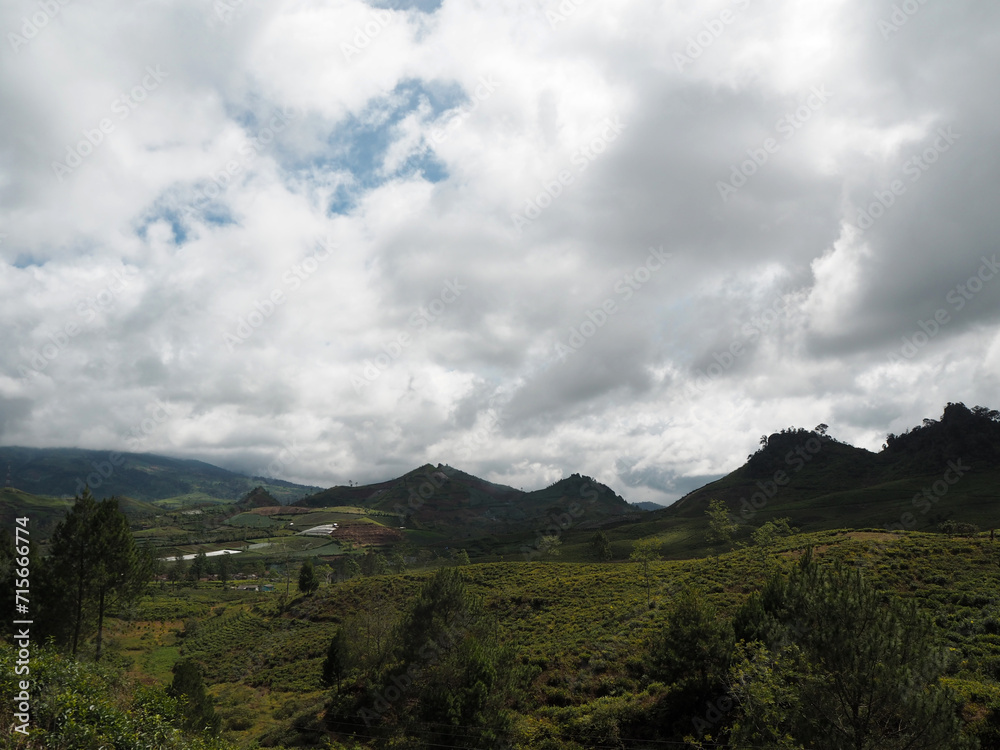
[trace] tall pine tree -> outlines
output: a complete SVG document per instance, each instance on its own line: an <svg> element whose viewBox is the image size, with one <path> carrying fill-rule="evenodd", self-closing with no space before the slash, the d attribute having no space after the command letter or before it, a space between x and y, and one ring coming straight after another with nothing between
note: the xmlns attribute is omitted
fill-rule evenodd
<svg viewBox="0 0 1000 750"><path fill-rule="evenodd" d="M76 655L90 631L96 631L96 659L102 656L104 620L111 608L124 606L138 598L149 579L153 564L151 558L136 546L126 518L119 508L117 499L111 498L97 502L86 488L53 533L49 554L40 565L41 611L40 615L42 633L52 636Z"/></svg>

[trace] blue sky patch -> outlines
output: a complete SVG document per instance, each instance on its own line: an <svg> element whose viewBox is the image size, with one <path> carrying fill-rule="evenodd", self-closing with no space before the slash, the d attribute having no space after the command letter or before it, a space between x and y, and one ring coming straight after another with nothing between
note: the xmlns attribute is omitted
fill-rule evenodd
<svg viewBox="0 0 1000 750"><path fill-rule="evenodd" d="M423 123L430 122L467 99L465 92L456 84L445 84L408 80L399 83L393 91L372 101L360 115L352 115L338 125L328 138L330 153L316 162L316 166L332 171L351 174L350 181L339 186L330 206L331 213L346 213L354 207L361 195L392 180L417 176L434 184L448 178L447 169L422 138L411 146L411 152L394 168L386 168L386 159L392 146L408 134L402 123L413 114Z"/></svg>
<svg viewBox="0 0 1000 750"><path fill-rule="evenodd" d="M429 14L437 11L441 5L443 0L369 0L369 4L373 7L394 10L417 10Z"/></svg>

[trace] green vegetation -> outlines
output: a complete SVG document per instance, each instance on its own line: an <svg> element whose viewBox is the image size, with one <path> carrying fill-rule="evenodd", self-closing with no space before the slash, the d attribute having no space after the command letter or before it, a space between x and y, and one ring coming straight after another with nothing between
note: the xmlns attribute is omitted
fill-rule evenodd
<svg viewBox="0 0 1000 750"><path fill-rule="evenodd" d="M955 696L940 680L945 668L944 653L932 620L912 603L905 604L873 588L859 571L847 569L841 564L821 569L808 551L788 576L772 576L760 593L752 595L735 616L736 635L744 645L733 669L732 691L736 707L729 738L737 744L775 744L794 737L788 747L883 749L972 747L962 734Z"/></svg>
<svg viewBox="0 0 1000 750"><path fill-rule="evenodd" d="M245 748L255 742L293 747L333 741L333 747L380 747L404 742L460 745L470 725L478 728L472 746L583 748L607 744L638 748L676 741L764 744L770 726L808 747L827 748L808 729L815 702L833 705L823 693L826 654L845 665L870 663L872 653L885 652L875 685L922 684L919 694L897 693L895 703L992 748L1000 736L1000 549L985 536L970 538L908 532L829 531L794 535L775 534L766 547L753 546L712 557L681 561L648 560L648 579L631 563L514 562L442 567L439 572L379 573L319 587L315 594L286 599L283 594L222 589L218 584L179 588L165 583L142 600L108 637L109 660L119 665L127 654L134 674L153 677L163 690L172 682L171 667L182 658L199 666L224 739ZM856 615L872 610L871 643L858 634ZM799 560L810 546L815 552L806 574ZM939 747L960 747L964 740L937 740ZM896 672L906 660L910 670L902 682Z"/></svg>
<svg viewBox="0 0 1000 750"><path fill-rule="evenodd" d="M729 510L723 502L717 499L712 499L706 512L708 519L708 528L707 541L711 544L729 544L732 540L733 534L738 530L738 525L730 519Z"/></svg>
<svg viewBox="0 0 1000 750"><path fill-rule="evenodd" d="M298 587L299 591L305 594L313 594L319 587L319 582L315 574L314 564L311 559L306 559L301 566L298 581Z"/></svg>
<svg viewBox="0 0 1000 750"><path fill-rule="evenodd" d="M98 502L85 490L61 523L57 527L52 537L49 554L39 567L38 577L42 608L39 618L43 634L53 637L57 643L70 646L72 655L77 654L81 639L88 630L96 630L95 660L101 659L105 616L114 607L126 607L140 595L151 575L152 560L136 548L127 520L118 508L118 501L113 498Z"/></svg>
<svg viewBox="0 0 1000 750"><path fill-rule="evenodd" d="M184 721L188 706L182 701L169 695L165 687L145 685L122 675L121 670L111 665L79 662L45 646L34 646L30 673L35 686L31 693L31 720L27 738L15 732L14 727L23 725L16 718L15 698L20 692L15 667L18 656L16 649L5 643L0 645L0 720L5 728L0 747L30 750L90 750L104 747L119 750L144 750L153 747L163 750L234 750L230 743L199 733L193 734L177 730Z"/></svg>
<svg viewBox="0 0 1000 750"><path fill-rule="evenodd" d="M220 717L215 713L212 700L205 692L200 666L189 659L181 659L172 667L173 679L167 690L168 695L178 700L185 709L181 724L185 729L208 733L213 735L218 733L221 723Z"/></svg>

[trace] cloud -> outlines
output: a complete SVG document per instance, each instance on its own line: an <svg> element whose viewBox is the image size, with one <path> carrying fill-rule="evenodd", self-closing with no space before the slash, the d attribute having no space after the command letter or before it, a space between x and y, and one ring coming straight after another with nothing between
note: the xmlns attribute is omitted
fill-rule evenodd
<svg viewBox="0 0 1000 750"><path fill-rule="evenodd" d="M938 414L946 400L990 404L996 385L999 286L991 270L996 244L997 102L988 93L997 64L997 9L981 3L926 4L901 19L892 1L645 3L563 5L545 0L493 3L324 1L216 6L200 0L148 5L140 15L110 2L68 3L40 24L38 4L20 0L0 8L0 302L8 344L0 353L0 408L5 444L126 448L137 424L167 414L142 436L142 449L198 458L249 471L274 465L284 478L322 485L383 479L429 461L532 488L578 470L606 482L631 500L668 501L742 463L762 432L826 422L837 437L876 450L886 435Z"/></svg>

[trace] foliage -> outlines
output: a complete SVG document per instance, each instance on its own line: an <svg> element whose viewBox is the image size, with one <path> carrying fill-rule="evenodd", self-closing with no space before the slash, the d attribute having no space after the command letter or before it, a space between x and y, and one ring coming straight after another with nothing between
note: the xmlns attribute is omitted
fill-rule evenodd
<svg viewBox="0 0 1000 750"><path fill-rule="evenodd" d="M513 730L513 716L508 707L516 691L519 670L510 666L514 656L510 644L505 644L493 622L483 614L479 601L470 595L458 568L444 568L426 581L392 636L392 649L381 669L371 676L371 688L366 691L357 681L341 699L332 701L327 713L327 725L342 734L353 734L352 717L360 717L366 726L363 734L377 733L394 747L415 746L504 747Z"/></svg>
<svg viewBox="0 0 1000 750"><path fill-rule="evenodd" d="M203 548L198 550L188 569L188 579L192 581L197 582L207 575L209 567L207 554Z"/></svg>
<svg viewBox="0 0 1000 750"><path fill-rule="evenodd" d="M105 616L111 608L128 606L140 597L151 575L154 563L147 554L137 548L126 518L119 509L117 499L111 498L98 502L86 488L53 534L48 555L39 567L42 613L40 617L42 633L52 636L59 644L68 646L75 656L89 631L96 631L96 658L101 659Z"/></svg>
<svg viewBox="0 0 1000 750"><path fill-rule="evenodd" d="M712 499L709 504L706 514L708 518L708 527L707 540L712 544L728 544L732 539L733 535L737 529L737 525L730 517L729 510L723 501L718 499Z"/></svg>
<svg viewBox="0 0 1000 750"><path fill-rule="evenodd" d="M663 626L651 639L648 649L650 676L666 683L677 683L686 688L691 687L703 694L723 685L733 649L731 627L694 587L686 586L665 611Z"/></svg>
<svg viewBox="0 0 1000 750"><path fill-rule="evenodd" d="M636 585L637 566L551 562L481 564L450 570L460 578L469 607L463 621L489 645L489 621L495 622L498 646L510 649L500 668L499 707L510 722L510 743L522 747L655 746L693 735L707 747L731 739L743 716L732 679L700 699L694 685L657 673L643 651L665 628L686 587L695 590L702 604L723 626L754 592L765 587L757 546L702 559L649 562L649 582L653 603L666 602L662 610L648 608L646 586ZM295 597L279 609L276 594L222 590L217 586L160 590L143 600L136 614L143 620L190 618L201 626L181 640L183 656L200 662L225 728L242 727L237 738L245 747L323 743L325 730L334 732L332 747L431 746L430 722L420 718L425 698L439 710L424 686L437 677L468 687L463 670L437 670L460 649L465 630L445 630L420 657L417 645L412 684L402 690L391 678L405 684L409 670L400 659L403 628L432 576L421 572L358 578L321 589L314 597ZM949 654L942 683L960 692L960 711L968 735L981 739L983 749L1000 746L1000 597L1000 547L984 539L873 530L830 531L775 538L768 555L777 569L789 571L802 548L815 546L820 567L861 568L886 599L915 605L935 622ZM765 701L770 690L779 702L796 698L773 690L798 687L791 669L805 670L810 663L798 643L773 651L776 664L750 657L756 671L770 670L772 682L746 679L746 689ZM322 685L323 661L338 627L344 630L348 653L340 693ZM628 557L627 542L608 529L619 557ZM760 711L763 716L782 717L781 704ZM370 727L358 716L362 708L373 713ZM475 703L471 693L460 702L470 710ZM583 532L583 555L594 531ZM314 723L327 702L323 726ZM732 666L742 663L739 650Z"/></svg>
<svg viewBox="0 0 1000 750"><path fill-rule="evenodd" d="M341 685L347 665L348 651L348 644L343 628L338 628L333 638L330 642L322 668L322 681L325 686L331 687L335 685L339 694Z"/></svg>
<svg viewBox="0 0 1000 750"><path fill-rule="evenodd" d="M790 519L786 517L784 518L769 520L753 531L751 537L755 546L766 548L770 548L779 537L790 536L799 530L790 526Z"/></svg>
<svg viewBox="0 0 1000 750"><path fill-rule="evenodd" d="M225 589L230 579L231 568L232 566L230 554L223 554L218 556L216 564L216 572L223 589Z"/></svg>
<svg viewBox="0 0 1000 750"><path fill-rule="evenodd" d="M20 735L13 732L15 705L14 698L20 690L15 672L17 650L6 644L0 644L0 718L5 730L0 746L23 748L27 750L98 750L103 747L118 750L231 750L231 744L209 736L179 731L186 708L162 688L138 684L107 664L76 661L47 646L35 645L32 649L31 666L32 694L30 727L26 741L16 742Z"/></svg>
<svg viewBox="0 0 1000 750"><path fill-rule="evenodd" d="M590 545L592 554L594 558L600 561L607 561L612 559L613 553L607 535L602 531L597 531L591 539Z"/></svg>
<svg viewBox="0 0 1000 750"><path fill-rule="evenodd" d="M978 534L980 530L976 524L971 523L959 522L952 520L943 521L939 526L941 532L951 536L955 535L964 536L974 536Z"/></svg>
<svg viewBox="0 0 1000 750"><path fill-rule="evenodd" d="M319 581L315 573L314 565L311 559L306 559L301 566L298 579L298 587L299 591L307 595L315 592L319 587Z"/></svg>
<svg viewBox="0 0 1000 750"><path fill-rule="evenodd" d="M783 656L762 668L759 659L747 658L741 667L743 676L755 674L763 681L736 688L744 719L761 714L774 700L773 683L792 684L796 689L781 696L788 704L768 730L821 750L960 747L960 723L953 699L938 682L944 668L942 649L929 619L914 608L875 590L860 573L837 566L823 570L808 552L789 576L773 576L759 595L752 595L735 616L736 635L746 641L760 641Z"/></svg>
<svg viewBox="0 0 1000 750"><path fill-rule="evenodd" d="M167 691L169 695L177 699L183 707L183 727L190 730L205 731L216 735L220 728L221 720L214 710L212 701L205 691L201 670L195 662L189 659L182 659L173 666L173 679Z"/></svg>

